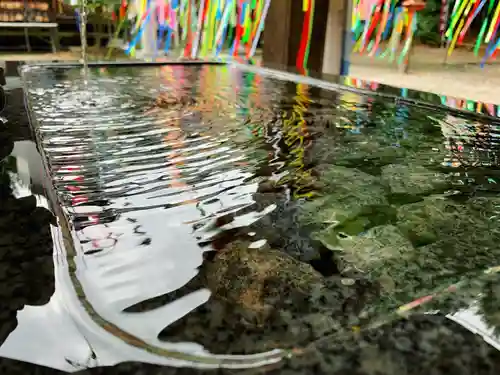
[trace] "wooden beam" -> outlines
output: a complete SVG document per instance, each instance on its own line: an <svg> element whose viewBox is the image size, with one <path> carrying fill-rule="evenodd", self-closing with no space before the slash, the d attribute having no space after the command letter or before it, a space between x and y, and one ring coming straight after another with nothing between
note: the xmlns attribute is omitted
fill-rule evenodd
<svg viewBox="0 0 500 375"><path fill-rule="evenodd" d="M268 12L265 22L263 37L263 62L268 65L284 66L288 66L288 43L283 41L287 41L290 33L290 24L291 0L272 0Z"/></svg>
<svg viewBox="0 0 500 375"><path fill-rule="evenodd" d="M149 20L143 27L144 27L141 38L140 49L138 47L139 56L147 58L151 58L156 55L157 51L157 41L158 19L156 16L150 15ZM143 0L135 0L136 9L141 9L143 5ZM153 0L152 3L153 5L160 0Z"/></svg>
<svg viewBox="0 0 500 375"><path fill-rule="evenodd" d="M0 28L57 28L59 24L55 23L32 22L0 22Z"/></svg>
<svg viewBox="0 0 500 375"><path fill-rule="evenodd" d="M352 9L350 0L330 0L330 4L324 51L324 63L322 69L323 73L329 74L337 76L342 75L347 75L349 68L349 59L351 48L351 20Z"/></svg>

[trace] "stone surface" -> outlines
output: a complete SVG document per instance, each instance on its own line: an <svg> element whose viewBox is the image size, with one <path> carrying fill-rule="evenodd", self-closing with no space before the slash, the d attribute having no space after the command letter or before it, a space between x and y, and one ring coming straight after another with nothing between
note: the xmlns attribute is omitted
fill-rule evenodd
<svg viewBox="0 0 500 375"><path fill-rule="evenodd" d="M381 177L382 183L387 186L391 194L397 196L412 196L416 197L433 193L444 191L447 187L446 175L440 173L434 172L422 166L413 164L390 164L382 168Z"/></svg>
<svg viewBox="0 0 500 375"><path fill-rule="evenodd" d="M154 300L146 301L135 313L153 310L200 288L209 287L215 293L208 302L165 329L159 338L168 342L196 342L215 353L251 353L282 347L297 349L291 358L279 364L255 371L269 374L388 375L495 375L500 373L500 353L481 338L446 318L445 314L466 306L479 296L480 315L492 327L500 327L498 278L485 280L475 277L476 272L498 263L499 223L496 219L500 203L492 194L476 198L476 185L470 184L468 195L448 198L428 194L435 190L424 189L422 200L411 204L386 200L387 188L382 185L384 166L412 161L429 168L439 159L440 153L417 152L420 148L431 149L438 140L430 143L427 136L417 136L426 130L413 125L433 127L431 121L414 121L405 140L395 138L390 124L367 120L365 125L377 125L345 140L326 144L320 151L336 153L335 158L319 168L319 180L325 193L322 200L300 203L309 214L304 221L282 192L275 192L273 186L262 186L255 196L257 211L275 201L279 202L270 220L260 222L267 229L265 237L272 246L251 250L245 231L230 234L235 238L246 238L220 247L219 252L202 264L198 278L192 284ZM2 174L0 204L0 294L2 305L0 312L0 340L16 327L16 312L27 304L45 304L53 291L52 250L48 229L50 214L35 207L33 198L13 199L8 178ZM173 368L135 363L124 363L108 368L85 369L86 362L78 366L80 374L199 374L205 372L191 368ZM331 277L322 276L305 262L320 246L307 237L310 229L335 251L327 251L341 272L351 264L362 269L347 278L335 271ZM445 298L440 298L401 321L393 312L397 307L461 279L465 274L472 277L463 288ZM56 374L55 370L3 358L0 362L0 374ZM384 318L384 325L367 330L368 323ZM234 374L235 370L217 369L213 374ZM11 139L22 139L22 135L10 128ZM405 190L420 189L417 178L412 186L403 186ZM418 314L429 309L439 309L441 314ZM265 232L256 225L251 230ZM390 119L391 110L382 115ZM21 103L15 116L23 110ZM290 231L298 235L293 241ZM337 220L338 211L344 219ZM480 193L489 187L485 184Z"/></svg>
<svg viewBox="0 0 500 375"><path fill-rule="evenodd" d="M420 202L399 206L397 213L397 225L402 232L417 246L428 244L434 242L438 239L438 230L439 226L453 225L456 220L462 220L463 209L449 199L439 196L431 196L425 198Z"/></svg>
<svg viewBox="0 0 500 375"><path fill-rule="evenodd" d="M323 184L322 192L324 196L311 202L307 206L303 213L302 219L305 224L312 223L339 226L360 216L371 213L388 204L383 186L379 182L377 178L361 171L357 169L338 166L325 166L320 180Z"/></svg>
<svg viewBox="0 0 500 375"><path fill-rule="evenodd" d="M408 239L401 233L397 227L390 225L371 228L361 235L340 240L341 251L339 257L344 264L344 268L354 267L366 273L378 269L382 268L389 263L401 262L402 263L409 259L414 253L414 248Z"/></svg>
<svg viewBox="0 0 500 375"><path fill-rule="evenodd" d="M285 284L291 293L309 294L315 288L324 286L322 276L310 266L295 259L290 256L278 251L270 249L250 249L247 244L238 242L231 245L216 256L213 262L207 265L206 272L207 285L216 295L232 304L240 307L242 312L246 314L249 321L261 323L262 325L281 298L280 292Z"/></svg>

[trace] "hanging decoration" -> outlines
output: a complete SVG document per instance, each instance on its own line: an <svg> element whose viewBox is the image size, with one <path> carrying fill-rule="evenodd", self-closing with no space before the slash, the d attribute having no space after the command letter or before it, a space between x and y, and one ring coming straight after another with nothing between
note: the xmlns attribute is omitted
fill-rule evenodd
<svg viewBox="0 0 500 375"><path fill-rule="evenodd" d="M388 58L391 63L397 59L398 64L407 64L412 45L418 28L418 12L401 7L402 2L398 0L353 0L353 7L352 30L354 37L354 52L363 53L381 58ZM441 0L440 18L438 27L441 40L441 45L446 47L446 57L451 56L455 49L465 43L466 39L474 39L474 55L481 58L481 67L497 56L500 45L500 0ZM480 23L479 33L473 30L473 22Z"/></svg>
<svg viewBox="0 0 500 375"><path fill-rule="evenodd" d="M134 56L140 44L146 27L153 19L158 25L156 48L158 54L176 55L187 58L243 58L250 61L256 54L266 19L272 0L140 0L134 1L120 0L115 2L120 6L112 13L116 26L115 39L124 31L127 20L133 23L128 39L127 54ZM413 45L418 31L419 9L404 7L402 0L353 0L353 6L351 30L353 37L353 51L359 53L394 62L401 66L407 66ZM472 26L480 22L480 28L474 43L474 55L482 57L481 65L496 57L500 44L500 0L441 0L441 6L438 28L442 46L446 46L446 56L450 56L456 48L472 37ZM296 58L296 67L301 72L306 72L314 22L315 0L302 0L303 19L302 28L296 30L300 35L300 42Z"/></svg>
<svg viewBox="0 0 500 375"><path fill-rule="evenodd" d="M482 47L485 47L480 66L484 66L486 62L496 56L500 42L498 31L500 24L500 2L497 0L455 0L451 11L449 24L445 35L447 44L447 55L450 56L456 47L462 44L469 31L474 20L481 18L481 27L476 39L474 47L474 54L478 57Z"/></svg>
<svg viewBox="0 0 500 375"><path fill-rule="evenodd" d="M153 21L158 25L156 48L158 54L177 55L188 58L227 57L243 56L247 59L252 59L256 52L270 5L271 0L174 0L142 1L140 6L133 6L137 3L124 1L120 5L119 17L114 16L117 26L115 34L115 40L123 31L123 24L128 19L134 23L126 50L127 54L134 56L141 42L144 31L149 23Z"/></svg>
<svg viewBox="0 0 500 375"><path fill-rule="evenodd" d="M353 0L353 7L352 30L354 41L354 52L365 53L372 57L387 58L391 63L397 59L398 64L407 64L418 22L417 12L398 6L399 1L395 0Z"/></svg>
<svg viewBox="0 0 500 375"><path fill-rule="evenodd" d="M304 18L302 30L301 39L300 45L296 60L296 66L299 71L305 73L307 66L311 41L312 30L314 21L314 16L315 0L303 0L303 6Z"/></svg>
<svg viewBox="0 0 500 375"><path fill-rule="evenodd" d="M157 1L147 0L140 2L141 6L136 6L137 2L122 0L120 7L113 12L113 19L117 25L113 39L118 39L123 31L126 20L132 20L133 25L125 51L128 55L135 56L136 52L142 41L142 37L149 22L153 19L158 25L158 31L156 45L156 50L160 53L172 56L177 54L181 57L194 59L219 57L234 58L242 57L251 61L255 55L264 29L265 20L271 4L271 0L161 0ZM301 34L301 40L296 59L296 68L302 72L306 72L311 42L311 37L314 20L315 0L303 0L304 19ZM113 46L117 43L111 43L107 56L110 58Z"/></svg>

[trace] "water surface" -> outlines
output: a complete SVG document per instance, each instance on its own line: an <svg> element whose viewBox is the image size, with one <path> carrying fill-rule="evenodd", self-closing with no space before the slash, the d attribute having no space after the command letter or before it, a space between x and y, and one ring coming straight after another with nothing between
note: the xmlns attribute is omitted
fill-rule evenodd
<svg viewBox="0 0 500 375"><path fill-rule="evenodd" d="M160 67L91 69L87 87L81 80L79 69L37 67L24 72L32 124L50 181L46 181L46 193L60 225L51 227L54 242L55 292L43 315L30 314L25 325L44 325L36 351L14 349L27 340L21 323L0 349L9 356L66 371L133 361L162 365L158 373L172 373L174 367L239 369L265 366L267 372L391 374L497 373L499 361L495 331L498 324L497 296L498 218L497 125L470 120L396 101L344 91L331 91L279 80L227 66L171 65ZM468 331L481 329L488 342ZM65 325L64 334L56 328L56 323Z"/></svg>

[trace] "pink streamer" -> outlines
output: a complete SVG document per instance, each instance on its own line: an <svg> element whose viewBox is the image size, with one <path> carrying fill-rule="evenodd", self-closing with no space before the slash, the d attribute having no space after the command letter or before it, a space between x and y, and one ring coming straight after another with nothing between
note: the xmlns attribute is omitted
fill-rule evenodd
<svg viewBox="0 0 500 375"><path fill-rule="evenodd" d="M166 2L169 0L163 0L165 1L160 1L158 7L158 19L159 25L164 25L165 23L165 18Z"/></svg>
<svg viewBox="0 0 500 375"><path fill-rule="evenodd" d="M175 30L177 22L176 17L176 13L172 8L170 9L169 20L170 22L169 27L173 30Z"/></svg>

